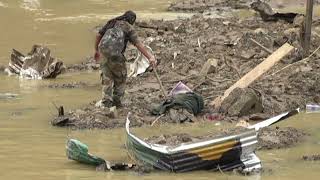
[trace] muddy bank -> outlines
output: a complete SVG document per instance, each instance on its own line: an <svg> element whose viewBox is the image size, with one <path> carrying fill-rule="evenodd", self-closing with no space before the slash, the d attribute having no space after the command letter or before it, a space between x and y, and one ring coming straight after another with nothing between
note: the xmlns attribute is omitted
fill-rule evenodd
<svg viewBox="0 0 320 180"><path fill-rule="evenodd" d="M186 0L182 1L179 1L171 4L168 8L169 11L174 11L193 12L201 12L208 11L221 8L240 9L244 9L249 8L250 3L254 1L252 0Z"/></svg>
<svg viewBox="0 0 320 180"><path fill-rule="evenodd" d="M296 49L273 68L270 72L264 75L253 84L250 87L258 91L261 96L262 102L264 108L263 112L271 115L283 112L298 107L304 108L306 103L316 103L316 96L319 91L317 80L319 76L320 61L317 54L304 63L299 63L279 72L278 71L289 64L300 60L302 57L300 44L299 25L287 23L283 21L273 22L263 22L255 18L241 20L234 18L226 19L207 19L200 16L196 16L188 20L162 21L151 21L147 23L150 27L160 27L157 29L144 29L140 32L141 36L146 37L154 51L157 57L161 62L159 69L161 76L166 88L169 89L179 80L181 80L210 101L222 93L240 78L264 60L269 54L263 50L250 40L254 39L272 51L274 51L286 42L292 44ZM199 74L202 67L208 59L217 59L217 64L214 71L208 74L206 78L196 77L195 74ZM316 49L320 39L317 35L312 35L312 50ZM314 30L316 33L318 28L318 23L314 22Z"/></svg>
<svg viewBox="0 0 320 180"><path fill-rule="evenodd" d="M265 128L260 131L258 135L259 143L258 149L265 150L288 148L299 143L303 141L303 139L307 134L301 130L295 128L289 127L281 128L275 127L277 128Z"/></svg>
<svg viewBox="0 0 320 180"><path fill-rule="evenodd" d="M304 155L302 158L303 160L308 161L320 161L320 154L316 154L314 155Z"/></svg>
<svg viewBox="0 0 320 180"><path fill-rule="evenodd" d="M98 86L96 85L89 84L86 82L79 81L81 82L74 82L59 84L51 84L46 87L50 88L55 89L59 88L64 89L82 88L92 87L94 86Z"/></svg>
<svg viewBox="0 0 320 180"><path fill-rule="evenodd" d="M99 70L100 67L99 63L95 63L97 62L92 58L94 57L86 57L84 61L78 64L71 64L66 66L66 71L69 72L88 71Z"/></svg>
<svg viewBox="0 0 320 180"><path fill-rule="evenodd" d="M302 59L300 43L300 23L288 23L284 21L270 22L262 22L259 16L245 19L231 18L225 19L213 18L206 18L201 15L197 15L189 19L181 19L169 21L155 20L137 22L136 28L141 39L152 48L155 55L159 62L158 70L165 89L168 93L180 80L205 99L205 108L203 113L198 116L195 120L208 120L207 115L217 114L220 120L256 119L264 119L299 107L303 109L307 103L320 103L320 88L319 84L320 74L320 61L318 53L300 63L295 63ZM125 107L119 110L117 118L113 119L107 116L103 117L99 115L101 111L92 104L82 109L90 109L85 113L74 111L68 115L72 120L72 125L81 128L107 128L124 127L124 121L129 111L137 120L136 125L151 124L157 117L150 115L150 104L159 104L164 99L153 72L147 72L137 78L128 78L126 93L123 101ZM248 88L254 90L261 105L257 114L215 112L207 105L215 98L222 95L225 90L268 57L269 53L262 49L251 40L253 39L273 52L282 45L287 42L294 46L295 50L283 59ZM315 50L320 43L320 37L316 34L320 32L320 22L314 21L313 28L311 51ZM69 71L81 69L99 69L92 59L85 63L68 67ZM204 65L209 60L215 62L205 75L200 73ZM167 117L162 117L158 122L170 122ZM283 70L281 70L291 63L295 64ZM130 56L133 52L127 51L126 56Z"/></svg>
<svg viewBox="0 0 320 180"><path fill-rule="evenodd" d="M295 128L289 127L280 128L265 128L259 131L258 136L258 150L268 150L275 149L288 148L295 145L303 140L303 139L307 134L301 130ZM245 131L247 129L241 128L236 128L234 129L225 129L220 132L216 132L205 136L192 136L186 133L178 134L167 135L155 136L145 139L148 143L167 145L174 146L178 145L182 143L189 143L221 137L229 135L233 135L236 133L240 133Z"/></svg>
<svg viewBox="0 0 320 180"><path fill-rule="evenodd" d="M65 116L59 116L54 118L51 123L56 126L66 127L64 126L70 127L76 129L83 129L87 128L90 129L97 128L101 129L124 128L126 119L128 113L132 110L131 103L127 104L128 107L124 107L120 109L116 109L115 107L111 108L101 108L95 106L96 100L85 107L81 109L73 110L68 111ZM150 125L155 118L149 114L151 113L146 112L142 117L137 113L131 116L132 127L140 127L145 124L149 124ZM140 111L148 111L144 109L140 109ZM136 106L132 108L137 108Z"/></svg>
<svg viewBox="0 0 320 180"><path fill-rule="evenodd" d="M258 0L182 0L171 4L168 8L169 11L188 12L199 12L201 13L205 11L216 11L236 9L249 9L251 3L256 1ZM271 8L283 9L287 7L304 7L305 5L305 1L297 0L268 0L270 1L266 1L273 7ZM314 2L315 4L319 4L319 0L315 0Z"/></svg>

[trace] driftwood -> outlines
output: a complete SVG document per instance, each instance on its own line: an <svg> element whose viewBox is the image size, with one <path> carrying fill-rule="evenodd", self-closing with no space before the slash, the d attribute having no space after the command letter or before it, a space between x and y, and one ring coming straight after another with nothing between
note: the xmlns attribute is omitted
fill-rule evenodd
<svg viewBox="0 0 320 180"><path fill-rule="evenodd" d="M12 50L11 59L8 66L7 71L10 74L15 74L20 75L20 76L34 79L38 79L55 78L60 74L61 74L64 69L63 62L56 59L50 56L50 50L46 47L41 46L37 45L34 45L31 50L26 56L14 49Z"/></svg>
<svg viewBox="0 0 320 180"><path fill-rule="evenodd" d="M214 106L216 109L220 108L221 104L229 95L234 89L239 88L245 88L247 87L258 78L263 74L266 72L279 61L286 55L294 49L295 48L287 43L286 43L276 51L272 54L265 60L245 75L238 81L225 91L223 96L221 97L216 98L215 100L210 103L210 105Z"/></svg>

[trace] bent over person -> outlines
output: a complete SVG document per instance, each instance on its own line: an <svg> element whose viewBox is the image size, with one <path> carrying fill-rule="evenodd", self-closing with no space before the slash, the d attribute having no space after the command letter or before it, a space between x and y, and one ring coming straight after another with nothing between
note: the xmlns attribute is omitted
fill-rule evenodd
<svg viewBox="0 0 320 180"><path fill-rule="evenodd" d="M102 72L102 99L101 104L106 107L116 106L117 107L122 107L121 100L124 94L125 90L125 86L127 75L127 71L125 61L124 53L126 49L127 43L129 41L136 46L139 51L149 60L150 64L154 66L156 65L156 61L154 56L148 52L144 45L138 40L138 37L133 27L132 26L136 19L136 14L132 11L127 11L123 15L110 20L107 23L99 32L96 37L95 48L95 53L94 57L97 62L102 54L102 60L100 64L100 68Z"/></svg>

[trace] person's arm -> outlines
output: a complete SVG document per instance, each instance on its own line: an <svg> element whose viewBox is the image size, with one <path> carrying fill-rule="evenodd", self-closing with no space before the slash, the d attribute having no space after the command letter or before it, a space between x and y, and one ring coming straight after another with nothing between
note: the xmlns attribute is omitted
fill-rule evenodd
<svg viewBox="0 0 320 180"><path fill-rule="evenodd" d="M147 57L147 58L151 64L155 67L157 63L155 57L150 53L149 52L141 42L136 42L138 43L134 44L141 53L146 57Z"/></svg>
<svg viewBox="0 0 320 180"><path fill-rule="evenodd" d="M95 46L94 45L95 51L94 58L97 62L99 60L100 56L100 54L98 48L100 42L102 38L101 34L99 33L96 35Z"/></svg>

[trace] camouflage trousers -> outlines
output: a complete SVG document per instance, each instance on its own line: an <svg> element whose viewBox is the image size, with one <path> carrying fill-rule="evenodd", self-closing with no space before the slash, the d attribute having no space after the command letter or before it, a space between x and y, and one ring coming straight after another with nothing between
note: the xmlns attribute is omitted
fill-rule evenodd
<svg viewBox="0 0 320 180"><path fill-rule="evenodd" d="M104 57L103 55L103 59L100 65L102 82L102 100L106 101L113 102L114 105L120 103L125 91L125 86L127 75L127 71L125 61L125 57L122 55L118 55L120 56Z"/></svg>

